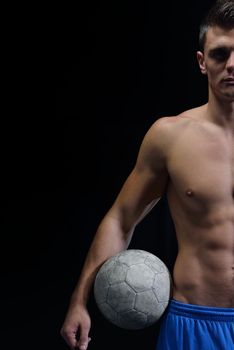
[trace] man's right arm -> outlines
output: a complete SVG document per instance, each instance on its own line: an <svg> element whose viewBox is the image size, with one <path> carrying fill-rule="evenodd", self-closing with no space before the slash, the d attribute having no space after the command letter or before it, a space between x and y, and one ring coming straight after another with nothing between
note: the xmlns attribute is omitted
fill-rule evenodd
<svg viewBox="0 0 234 350"><path fill-rule="evenodd" d="M123 250L127 249L132 237L135 227L152 208L158 201L165 191L168 179L166 168L166 146L167 128L164 121L158 120L150 129L145 136L141 146L135 166L131 173L125 182L113 205L100 223L89 250L80 276L71 298L70 305L63 326L61 330L61 334L71 348L79 347L82 350L88 346L88 335L91 322L86 307L91 289L96 275L100 267L107 259ZM76 339L77 330L79 333L78 342Z"/></svg>

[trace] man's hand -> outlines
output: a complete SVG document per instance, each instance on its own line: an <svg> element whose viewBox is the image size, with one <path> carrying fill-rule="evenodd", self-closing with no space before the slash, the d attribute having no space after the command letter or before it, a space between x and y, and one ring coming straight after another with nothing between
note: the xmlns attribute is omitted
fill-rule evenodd
<svg viewBox="0 0 234 350"><path fill-rule="evenodd" d="M92 338L89 338L89 333L91 325L91 322L89 314L87 310L84 306L78 306L70 307L67 314L63 325L60 331L61 335L72 350L78 349L82 350L86 350L89 342Z"/></svg>

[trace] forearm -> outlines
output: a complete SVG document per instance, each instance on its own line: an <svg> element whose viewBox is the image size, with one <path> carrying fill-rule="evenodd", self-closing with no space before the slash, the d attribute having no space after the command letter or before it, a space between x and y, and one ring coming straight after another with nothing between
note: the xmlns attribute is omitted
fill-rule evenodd
<svg viewBox="0 0 234 350"><path fill-rule="evenodd" d="M90 291L92 287L95 277L101 265L110 257L127 248L131 239L134 230L133 226L128 232L121 227L120 221L114 218L107 214L100 224L98 228L92 243L89 250L80 276L78 282L72 295L71 301L71 305L78 304L86 305L89 297Z"/></svg>

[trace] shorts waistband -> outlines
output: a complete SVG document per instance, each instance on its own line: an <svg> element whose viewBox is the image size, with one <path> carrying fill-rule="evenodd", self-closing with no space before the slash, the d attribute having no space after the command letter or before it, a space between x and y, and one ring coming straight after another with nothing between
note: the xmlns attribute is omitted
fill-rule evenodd
<svg viewBox="0 0 234 350"><path fill-rule="evenodd" d="M168 313L170 313L186 317L189 317L195 319L202 319L206 320L215 321L234 322L234 308L225 308L205 306L196 305L192 304L188 304L177 301L173 299L169 302Z"/></svg>

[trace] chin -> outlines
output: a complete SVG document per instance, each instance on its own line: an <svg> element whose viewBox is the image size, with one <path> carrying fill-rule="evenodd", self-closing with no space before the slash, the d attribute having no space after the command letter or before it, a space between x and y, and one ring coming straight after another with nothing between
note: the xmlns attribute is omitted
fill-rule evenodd
<svg viewBox="0 0 234 350"><path fill-rule="evenodd" d="M230 102L234 102L234 89L227 91L223 91L222 96L227 100Z"/></svg>
<svg viewBox="0 0 234 350"><path fill-rule="evenodd" d="M234 102L234 92L230 93L226 93L225 96L230 102Z"/></svg>

